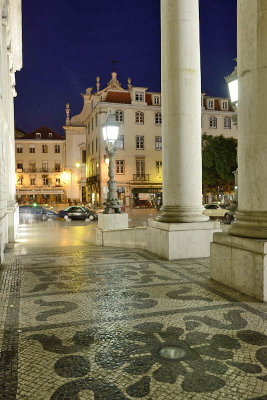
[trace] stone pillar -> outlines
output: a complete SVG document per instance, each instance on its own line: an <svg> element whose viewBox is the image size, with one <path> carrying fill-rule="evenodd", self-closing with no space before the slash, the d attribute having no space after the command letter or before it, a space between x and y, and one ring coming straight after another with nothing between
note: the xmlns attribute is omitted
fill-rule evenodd
<svg viewBox="0 0 267 400"><path fill-rule="evenodd" d="M208 221L208 217L202 214L202 171L201 148L201 86L200 63L199 28L199 17L198 0L161 0L161 9L162 51L161 61L162 65L162 125L163 147L162 153L163 165L163 202L162 213L156 220L164 222L191 222Z"/></svg>
<svg viewBox="0 0 267 400"><path fill-rule="evenodd" d="M267 145L267 115L266 111L267 93L267 0L238 0L237 15L238 19L237 34L238 53L237 62L239 90L238 115L239 134L238 141L238 204L237 221L229 229L229 234L223 233L215 233L211 248L211 278L244 293L263 301L267 301L267 165L266 149Z"/></svg>
<svg viewBox="0 0 267 400"><path fill-rule="evenodd" d="M267 158L266 154L267 144L267 115L266 111L267 97L267 13L267 0L238 0L238 56L237 63L239 90L238 115L238 128L240 133L238 139L238 165L239 193L238 210L236 214L237 222L230 227L229 232L233 235L263 239L267 239Z"/></svg>

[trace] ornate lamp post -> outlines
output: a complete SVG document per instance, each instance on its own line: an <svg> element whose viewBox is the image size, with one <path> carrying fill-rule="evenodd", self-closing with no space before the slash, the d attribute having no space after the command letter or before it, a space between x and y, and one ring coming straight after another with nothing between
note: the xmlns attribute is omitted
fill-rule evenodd
<svg viewBox="0 0 267 400"><path fill-rule="evenodd" d="M116 153L116 141L118 137L119 131L119 124L115 118L115 114L108 114L106 122L102 125L102 129L103 137L105 141L105 148L109 158L108 173L109 176L107 200L104 204L105 209L104 214L111 214L113 210L115 213L121 213L121 205L118 200L116 186L114 164L114 157Z"/></svg>
<svg viewBox="0 0 267 400"><path fill-rule="evenodd" d="M225 80L228 85L228 87L230 95L231 103L235 112L235 113L232 117L233 123L238 126L238 116L237 112L238 104L238 83L237 70L237 66L236 66L233 72L229 75L225 77ZM238 206L238 168L234 171L233 171L235 179L235 187L233 200L229 209L227 221L229 224L234 219L234 215L237 210Z"/></svg>

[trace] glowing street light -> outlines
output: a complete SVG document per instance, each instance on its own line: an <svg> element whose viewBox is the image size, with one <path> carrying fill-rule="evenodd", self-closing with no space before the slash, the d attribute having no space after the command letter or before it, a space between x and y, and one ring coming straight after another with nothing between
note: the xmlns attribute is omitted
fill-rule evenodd
<svg viewBox="0 0 267 400"><path fill-rule="evenodd" d="M76 168L80 168L80 163L78 162L76 162L75 165Z"/></svg>
<svg viewBox="0 0 267 400"><path fill-rule="evenodd" d="M107 199L104 205L105 209L104 213L109 214L113 212L116 213L121 213L121 205L118 200L116 186L114 164L114 157L116 153L116 141L118 138L119 132L119 128L120 124L116 121L115 114L109 113L106 122L102 125L102 129L103 137L105 141L105 146L106 152L109 158L108 171L109 180L108 183L108 190Z"/></svg>

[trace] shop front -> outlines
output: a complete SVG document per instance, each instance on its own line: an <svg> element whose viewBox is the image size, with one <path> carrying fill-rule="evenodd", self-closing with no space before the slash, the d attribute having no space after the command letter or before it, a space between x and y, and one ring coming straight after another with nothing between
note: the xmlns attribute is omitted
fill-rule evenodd
<svg viewBox="0 0 267 400"><path fill-rule="evenodd" d="M133 208L160 208L162 204L162 188L157 187L153 187L149 188L145 187L147 188L133 188L132 191L132 202Z"/></svg>
<svg viewBox="0 0 267 400"><path fill-rule="evenodd" d="M34 189L30 190L24 189L17 189L16 192L16 198L19 204L25 204L35 202L42 204L66 203L66 198L65 193L63 189L48 189L42 190Z"/></svg>

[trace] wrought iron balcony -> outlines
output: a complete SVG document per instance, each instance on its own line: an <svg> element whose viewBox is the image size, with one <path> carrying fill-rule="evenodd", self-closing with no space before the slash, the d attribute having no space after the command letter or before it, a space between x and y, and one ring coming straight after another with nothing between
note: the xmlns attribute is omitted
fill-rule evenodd
<svg viewBox="0 0 267 400"><path fill-rule="evenodd" d="M99 178L99 175L93 175L95 176L88 177L86 178L87 184L92 184L98 182Z"/></svg>
<svg viewBox="0 0 267 400"><path fill-rule="evenodd" d="M149 181L149 174L133 174L133 180L136 181Z"/></svg>

